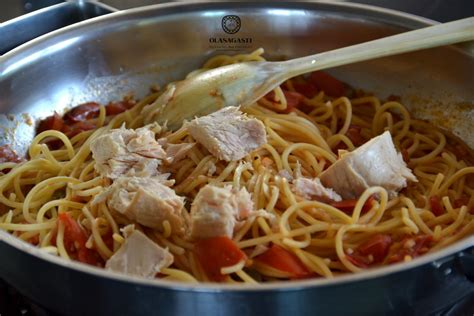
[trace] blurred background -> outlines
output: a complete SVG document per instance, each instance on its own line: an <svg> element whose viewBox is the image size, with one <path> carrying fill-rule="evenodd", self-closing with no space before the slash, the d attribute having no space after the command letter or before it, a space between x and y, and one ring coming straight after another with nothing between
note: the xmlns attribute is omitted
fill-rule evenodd
<svg viewBox="0 0 474 316"><path fill-rule="evenodd" d="M367 4L393 9L425 17L436 21L443 22L458 19L465 17L474 16L474 0L356 0L352 2ZM0 0L0 22L5 21L38 9L66 1L54 0ZM136 7L174 1L140 0L105 0L101 2L121 10ZM174 0L181 2L192 2L185 0ZM343 0L331 0L334 1L345 1Z"/></svg>

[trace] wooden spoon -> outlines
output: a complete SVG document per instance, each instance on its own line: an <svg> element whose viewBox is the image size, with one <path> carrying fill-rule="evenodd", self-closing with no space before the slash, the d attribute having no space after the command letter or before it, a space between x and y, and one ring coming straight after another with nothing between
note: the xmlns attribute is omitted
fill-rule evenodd
<svg viewBox="0 0 474 316"><path fill-rule="evenodd" d="M146 123L155 122L162 123L167 122L167 126L173 130L178 129L184 120L199 116L205 115L227 106L243 106L253 103L289 78L309 72L396 54L467 41L474 40L474 17L428 27L343 48L308 56L280 62L246 62L228 65L209 70L188 79L169 85L164 93L152 104L144 108L143 113L146 118Z"/></svg>

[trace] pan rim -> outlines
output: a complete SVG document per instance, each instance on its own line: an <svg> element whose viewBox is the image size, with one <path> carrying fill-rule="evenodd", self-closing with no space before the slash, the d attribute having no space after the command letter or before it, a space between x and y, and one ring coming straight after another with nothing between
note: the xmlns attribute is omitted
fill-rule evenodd
<svg viewBox="0 0 474 316"><path fill-rule="evenodd" d="M0 242L4 242L9 245L21 251L47 262L80 272L112 280L131 284L184 291L199 292L213 292L230 291L234 292L255 291L290 291L306 289L341 285L356 282L369 280L380 277L391 275L406 270L410 270L424 265L431 264L437 269L441 264L437 261L443 261L447 258L470 248L474 247L474 235L460 240L438 251L418 257L409 262L398 263L386 266L369 269L356 273L350 273L336 277L332 279L324 278L316 278L303 280L281 281L269 283L247 284L198 283L194 284L158 279L149 279L123 274L75 261L68 261L62 258L48 253L4 231L0 231Z"/></svg>
<svg viewBox="0 0 474 316"><path fill-rule="evenodd" d="M140 16L142 14L147 14L156 13L155 17L161 15L165 15L170 11L174 10L176 14L181 14L185 12L225 9L250 9L255 8L266 9L270 8L281 9L303 10L305 9L320 10L324 12L330 12L339 11L343 13L349 13L349 10L357 10L349 14L357 15L361 13L370 14L369 16L375 20L379 20L392 21L392 26L398 26L407 28L424 27L440 23L430 19L395 10L377 7L369 5L346 2L312 1L311 0L300 2L278 2L274 3L248 2L175 2L152 5L114 12L75 23L40 36L25 43L11 50L0 56L0 75L6 74L10 64L12 64L34 52L43 45L54 39L70 33L76 33L80 34L95 25L102 23L118 22Z"/></svg>
<svg viewBox="0 0 474 316"><path fill-rule="evenodd" d="M338 285L367 280L394 274L402 271L412 269L427 264L436 264L437 260L447 257L466 249L474 246L474 236L463 239L441 250L417 258L410 262L392 265L369 270L354 274L349 274L330 279L314 279L295 281L281 281L273 283L255 285L247 284L227 284L201 283L193 285L170 281L155 279L146 279L122 274L83 264L79 262L67 261L59 257L47 253L23 241L4 231L0 231L0 242L4 242L10 246L47 262L80 272L112 280L138 285L183 291L204 292L217 292L230 291L234 292L255 291L290 291ZM158 13L164 15L170 10L185 8L191 12L195 10L212 10L237 8L242 9L254 8L301 9L308 9L332 12L342 9L342 13L355 9L354 15L362 13L370 14L371 18L392 20L396 27L396 19L411 23L409 27L421 27L431 25L437 22L418 16L389 9L381 8L363 4L323 2L288 2L266 3L232 2L197 2L195 3L165 3L115 12L71 25L44 35L17 47L0 57L0 76L8 72L9 67L20 61L37 48L48 44L48 42L64 35L85 31L101 23L117 22L129 19L138 18L142 14Z"/></svg>

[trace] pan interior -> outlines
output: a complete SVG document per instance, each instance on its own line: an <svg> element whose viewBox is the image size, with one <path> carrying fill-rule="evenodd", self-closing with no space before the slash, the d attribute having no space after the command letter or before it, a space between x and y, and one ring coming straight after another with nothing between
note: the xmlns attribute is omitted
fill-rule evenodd
<svg viewBox="0 0 474 316"><path fill-rule="evenodd" d="M62 113L68 108L83 102L94 101L102 103L121 99L126 95L132 94L139 98L146 96L152 86L162 86L171 81L179 80L210 57L219 54L236 54L250 52L261 47L265 48L267 60L279 60L313 54L386 36L426 25L426 21L384 11L379 11L358 6L309 3L287 4L215 4L174 5L132 10L125 14L121 13L84 22L31 42L3 56L0 62L0 113L0 144L12 144L17 151L24 152L34 135L35 122L55 112ZM429 120L435 124L451 130L473 149L474 107L474 59L469 53L469 47L444 47L379 59L332 69L329 72L352 86L374 92L380 99L396 94L408 106L414 116ZM221 26L224 16L237 16L241 26L237 33L230 34ZM6 240L3 231L0 238Z"/></svg>

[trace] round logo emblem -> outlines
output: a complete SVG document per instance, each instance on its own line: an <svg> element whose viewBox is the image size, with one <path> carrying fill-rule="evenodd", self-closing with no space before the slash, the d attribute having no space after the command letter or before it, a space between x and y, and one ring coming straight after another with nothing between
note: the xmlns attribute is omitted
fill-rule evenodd
<svg viewBox="0 0 474 316"><path fill-rule="evenodd" d="M239 17L235 15L227 15L222 18L222 27L225 32L229 34L233 34L237 33L240 29L241 25L241 21Z"/></svg>

